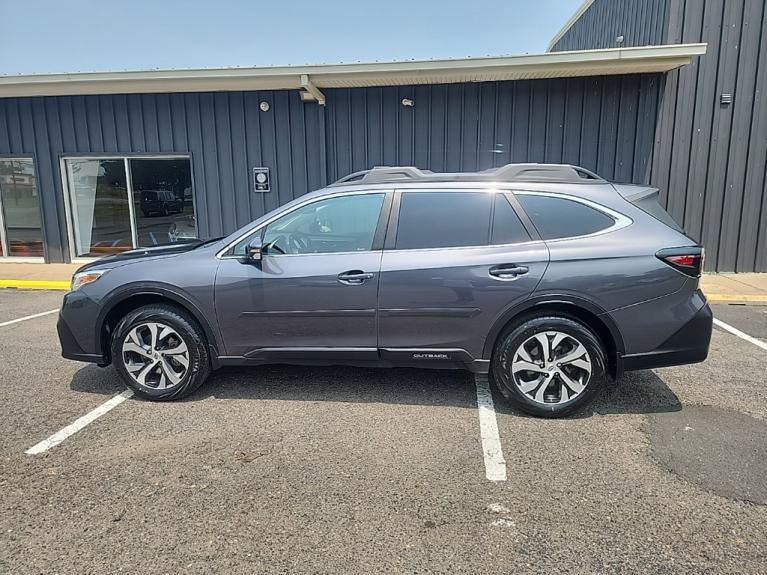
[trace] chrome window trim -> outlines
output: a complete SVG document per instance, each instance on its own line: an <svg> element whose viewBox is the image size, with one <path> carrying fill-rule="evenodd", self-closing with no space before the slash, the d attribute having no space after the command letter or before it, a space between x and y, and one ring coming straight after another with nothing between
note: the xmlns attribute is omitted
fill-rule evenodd
<svg viewBox="0 0 767 575"><path fill-rule="evenodd" d="M544 196L567 200L580 203L597 211L613 219L615 223L611 226L591 233L552 239L542 239L545 243L552 242L558 242L592 237L619 230L632 224L633 220L627 216L600 204L586 199L566 194L555 192L546 192L522 190L513 190L514 195L525 195Z"/></svg>
<svg viewBox="0 0 767 575"><path fill-rule="evenodd" d="M322 200L336 197L397 191L402 193L409 192L423 193L444 191L463 190L473 192L504 193L510 192L516 195L533 195L548 196L577 202L592 208L612 218L616 223L612 226L592 233L549 240L533 239L523 242L494 245L490 244L428 248L390 249L349 252L328 252L335 254L375 253L379 251L404 252L453 250L461 249L500 248L570 240L591 237L618 230L633 224L633 219L595 202L572 195L554 192L523 190L501 183L495 184L467 182L466 184L477 184L472 186L461 183L449 182L450 185L434 187L433 183L423 186L402 188L397 186L384 186L359 190L345 190L316 196L298 204L289 211L278 214L241 234L216 253L217 259L237 259L241 256L223 254L248 236L253 234L277 219L311 203ZM326 254L284 254L288 255L328 255Z"/></svg>
<svg viewBox="0 0 767 575"><path fill-rule="evenodd" d="M232 255L224 255L227 251L239 243L247 237L259 231L277 219L290 214L298 209L316 202L339 197L373 194L385 194L393 190L390 188L381 188L379 189L348 190L316 196L299 203L291 209L287 211L281 212L243 233L216 253L216 258L220 260L227 259L238 259L242 256ZM384 250L363 250L365 251L341 252L331 252L311 254L276 254L281 256L286 255L298 256L317 255L359 254L362 253L376 253Z"/></svg>

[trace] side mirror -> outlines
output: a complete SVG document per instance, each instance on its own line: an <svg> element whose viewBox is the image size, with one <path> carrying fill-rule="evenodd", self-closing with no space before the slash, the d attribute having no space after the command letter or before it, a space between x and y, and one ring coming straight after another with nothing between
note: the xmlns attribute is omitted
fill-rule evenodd
<svg viewBox="0 0 767 575"><path fill-rule="evenodd" d="M259 235L252 239L247 246L246 251L246 258L249 262L254 263L262 261L263 249L263 245L261 236Z"/></svg>

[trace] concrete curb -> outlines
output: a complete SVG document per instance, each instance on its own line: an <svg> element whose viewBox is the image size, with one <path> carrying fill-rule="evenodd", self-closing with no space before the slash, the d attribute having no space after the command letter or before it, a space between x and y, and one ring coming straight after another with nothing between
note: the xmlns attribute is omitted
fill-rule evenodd
<svg viewBox="0 0 767 575"><path fill-rule="evenodd" d="M713 293L709 294L707 292L706 297L708 303L763 303L767 304L767 295L761 295L751 294L747 295L739 294L717 294Z"/></svg>
<svg viewBox="0 0 767 575"><path fill-rule="evenodd" d="M32 280L10 279L0 279L0 288L20 289L43 290L57 290L68 291L70 288L70 281L64 280Z"/></svg>

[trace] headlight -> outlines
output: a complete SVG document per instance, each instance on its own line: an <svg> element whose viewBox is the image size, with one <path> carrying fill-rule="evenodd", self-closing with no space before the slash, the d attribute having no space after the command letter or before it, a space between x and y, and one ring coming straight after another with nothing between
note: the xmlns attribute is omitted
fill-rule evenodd
<svg viewBox="0 0 767 575"><path fill-rule="evenodd" d="M73 274L70 291L75 291L85 285L93 282L100 278L107 270L95 270L91 271L87 271Z"/></svg>

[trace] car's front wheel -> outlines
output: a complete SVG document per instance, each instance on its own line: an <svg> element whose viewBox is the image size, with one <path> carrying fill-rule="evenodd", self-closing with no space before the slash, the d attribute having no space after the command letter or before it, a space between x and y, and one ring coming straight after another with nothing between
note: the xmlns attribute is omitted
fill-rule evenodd
<svg viewBox="0 0 767 575"><path fill-rule="evenodd" d="M113 363L127 385L139 396L156 401L179 399L187 396L196 390L206 379L210 371L205 335L195 320L182 310L172 305L154 304L139 308L127 314L118 324L113 334L111 351Z"/></svg>
<svg viewBox="0 0 767 575"><path fill-rule="evenodd" d="M491 368L492 377L504 397L517 409L533 415L547 417L562 417L582 408L592 401L606 380L605 353L598 337L585 325L568 317L542 316L531 318L518 325L508 328L499 338L494 351Z"/></svg>

